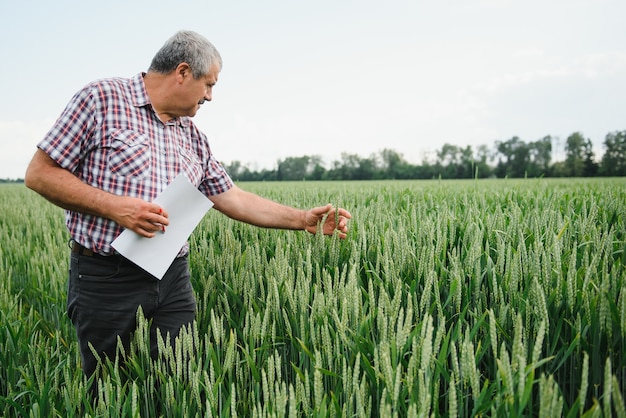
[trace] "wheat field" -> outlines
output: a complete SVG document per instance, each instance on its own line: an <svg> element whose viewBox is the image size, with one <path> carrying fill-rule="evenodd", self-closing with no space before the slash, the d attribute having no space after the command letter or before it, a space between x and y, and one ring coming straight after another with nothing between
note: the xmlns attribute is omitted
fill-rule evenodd
<svg viewBox="0 0 626 418"><path fill-rule="evenodd" d="M257 417L419 417L520 416L565 417L625 416L626 370L626 179L601 179L246 183L240 187L290 205L305 208L329 203L349 209L353 215L347 240L301 232L261 229L229 220L212 209L191 236L190 268L198 305L197 321L183 331L174 347L160 340L159 360L150 359L148 323L138 311L138 328L129 352L121 352L115 361L104 361L98 379L88 383L82 374L75 332L65 312L69 249L62 211L20 185L0 185L0 412L2 416ZM90 383L98 389L95 399L87 395Z"/></svg>

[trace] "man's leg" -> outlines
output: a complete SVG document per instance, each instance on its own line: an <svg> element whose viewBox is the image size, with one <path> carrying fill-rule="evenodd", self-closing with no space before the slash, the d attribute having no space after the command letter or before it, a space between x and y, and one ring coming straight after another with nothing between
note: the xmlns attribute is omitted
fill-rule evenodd
<svg viewBox="0 0 626 418"><path fill-rule="evenodd" d="M136 330L136 313L140 305L145 312L153 310L158 300L158 280L121 256L89 256L72 253L70 261L70 274L68 294L68 314L76 329L85 374L90 377L96 369L98 360L93 354L89 346L90 343L99 355L115 359L118 335L128 351L131 333Z"/></svg>
<svg viewBox="0 0 626 418"><path fill-rule="evenodd" d="M175 339L178 335L181 328L193 322L195 318L196 306L196 302L190 280L187 258L184 257L175 259L163 278L158 284L158 304L153 312L146 312L146 316L149 316L152 320L151 333L151 354L153 358L157 358L157 330L159 330L164 339L164 341L169 332L170 338L170 342L173 346Z"/></svg>

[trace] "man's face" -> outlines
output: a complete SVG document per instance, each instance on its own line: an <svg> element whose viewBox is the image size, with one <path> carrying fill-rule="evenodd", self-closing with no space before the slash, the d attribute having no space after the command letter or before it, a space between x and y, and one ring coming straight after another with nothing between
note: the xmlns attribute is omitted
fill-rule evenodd
<svg viewBox="0 0 626 418"><path fill-rule="evenodd" d="M181 109L185 116L193 117L204 102L212 100L212 89L218 80L219 70L219 66L215 64L210 69L209 73L197 79L193 77L190 70L184 79L183 86L184 103L183 105L184 109Z"/></svg>

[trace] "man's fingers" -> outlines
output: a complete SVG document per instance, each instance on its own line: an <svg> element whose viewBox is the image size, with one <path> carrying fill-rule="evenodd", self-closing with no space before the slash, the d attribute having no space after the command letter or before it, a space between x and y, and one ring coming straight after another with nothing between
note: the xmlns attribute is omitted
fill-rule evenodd
<svg viewBox="0 0 626 418"><path fill-rule="evenodd" d="M159 207L159 215L167 219L169 216L168 212L164 209Z"/></svg>
<svg viewBox="0 0 626 418"><path fill-rule="evenodd" d="M166 229L165 224L170 222L167 219L159 215L154 216L150 216L150 218L138 223L131 229L139 235L143 237L150 238L154 237L158 233L164 233Z"/></svg>
<svg viewBox="0 0 626 418"><path fill-rule="evenodd" d="M314 216L308 220L310 221L316 220L318 229L321 225L321 229L324 235L333 235L337 231L338 236L343 239L347 237L348 225L348 221L352 216L348 211L342 208L336 208L329 204L311 209L310 214ZM313 234L314 232L315 225L308 223L305 229Z"/></svg>
<svg viewBox="0 0 626 418"><path fill-rule="evenodd" d="M165 227L169 225L168 213L163 209L155 204L156 207L152 207L146 218L148 225L143 226L145 230L151 232L165 232Z"/></svg>
<svg viewBox="0 0 626 418"><path fill-rule="evenodd" d="M351 219L352 216L351 216L350 212L342 208L340 208L339 207L338 212L339 217L343 217L347 219Z"/></svg>
<svg viewBox="0 0 626 418"><path fill-rule="evenodd" d="M326 215L332 213L333 209L331 204L327 204L327 205L319 207L312 209L312 213L317 217L321 219L322 218Z"/></svg>

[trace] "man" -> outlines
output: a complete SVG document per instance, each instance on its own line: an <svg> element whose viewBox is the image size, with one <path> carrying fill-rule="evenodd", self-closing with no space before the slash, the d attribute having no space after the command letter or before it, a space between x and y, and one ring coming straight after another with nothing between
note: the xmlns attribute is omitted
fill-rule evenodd
<svg viewBox="0 0 626 418"><path fill-rule="evenodd" d="M115 252L110 243L126 228L148 239L169 226L168 213L152 201L180 172L214 203L214 208L231 218L261 227L300 230L315 233L319 227L327 235L337 233L340 238L346 238L349 211L329 205L303 210L282 205L245 191L236 186L212 153L206 137L191 120L203 103L212 99L212 92L222 66L221 57L213 45L200 34L182 30L169 39L154 57L148 71L129 79L114 78L92 82L78 92L41 142L26 172L25 185L66 210L66 222L72 239L68 293L68 314L76 329L85 373L89 376L96 370L97 360L90 348L90 343L98 354L114 358L118 335L126 346L136 326L135 317L139 306L152 322L152 353L156 354L156 331L175 339L181 327L194 320L196 303L190 283L187 259L188 243L183 247L161 281Z"/></svg>

